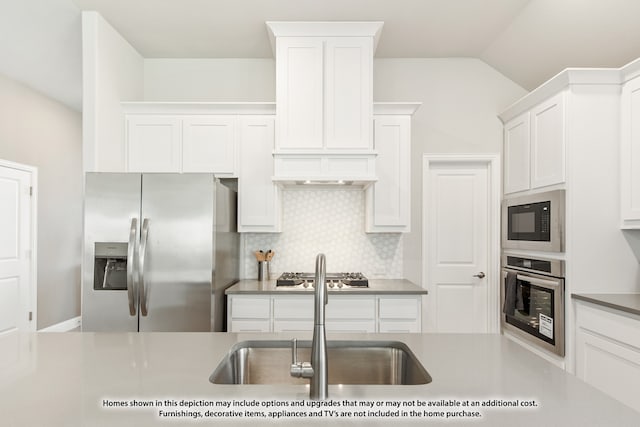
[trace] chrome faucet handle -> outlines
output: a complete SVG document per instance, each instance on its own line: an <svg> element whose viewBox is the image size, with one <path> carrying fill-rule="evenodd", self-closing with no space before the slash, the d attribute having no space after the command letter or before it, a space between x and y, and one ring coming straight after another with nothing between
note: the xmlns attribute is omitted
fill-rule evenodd
<svg viewBox="0 0 640 427"><path fill-rule="evenodd" d="M297 362L297 339L293 338L292 341L292 361L290 369L290 376L296 377L311 378L313 375L313 368L309 362Z"/></svg>

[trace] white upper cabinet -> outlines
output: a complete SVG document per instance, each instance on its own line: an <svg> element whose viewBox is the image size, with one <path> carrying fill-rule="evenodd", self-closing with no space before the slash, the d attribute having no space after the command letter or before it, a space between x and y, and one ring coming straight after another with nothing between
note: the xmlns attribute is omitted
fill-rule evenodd
<svg viewBox="0 0 640 427"><path fill-rule="evenodd" d="M276 149L297 151L363 150L372 148L371 128L372 124L372 39L368 37L280 37L277 42L276 88L277 122L278 135Z"/></svg>
<svg viewBox="0 0 640 427"><path fill-rule="evenodd" d="M504 193L508 194L565 183L565 156L566 148L564 98L565 93L561 92L507 122L504 127Z"/></svg>
<svg viewBox="0 0 640 427"><path fill-rule="evenodd" d="M276 137L274 155L274 180L281 181L319 180L375 181L375 153L373 149L373 53L382 26L382 22L267 22L276 59Z"/></svg>
<svg viewBox="0 0 640 427"><path fill-rule="evenodd" d="M376 163L376 172L378 180L367 188L366 197L367 212L365 226L366 232L410 232L410 211L411 175L410 171L411 117L407 115L399 115L393 116L383 115L374 117L374 134L375 148L377 152Z"/></svg>
<svg viewBox="0 0 640 427"><path fill-rule="evenodd" d="M183 119L182 172L214 172L221 174L234 175L236 167L237 140L236 136L238 119L234 116L212 116L201 115L197 116L188 116Z"/></svg>
<svg viewBox="0 0 640 427"><path fill-rule="evenodd" d="M154 115L129 116L126 121L127 136L126 140L127 164L126 171L131 172L180 172L182 153L182 124L180 119L174 116Z"/></svg>
<svg viewBox="0 0 640 427"><path fill-rule="evenodd" d="M236 169L236 136L237 116L136 114L127 116L127 136L126 140L127 154L127 172L210 172L222 176L234 176Z"/></svg>
<svg viewBox="0 0 640 427"><path fill-rule="evenodd" d="M199 103L127 102L122 104L126 129L124 149L126 159L119 169L126 172L163 172L192 173L213 173L219 177L233 178L238 176L240 121L243 116L268 115L273 121L275 109L274 103ZM271 150L263 160L272 162Z"/></svg>
<svg viewBox="0 0 640 427"><path fill-rule="evenodd" d="M623 85L621 99L621 198L622 228L640 228L640 77L636 77Z"/></svg>
<svg viewBox="0 0 640 427"><path fill-rule="evenodd" d="M350 23L332 22L272 22L267 24L272 34L276 57L276 105L277 127L276 150L300 152L319 151L331 152L349 150L372 150L373 78L373 57L374 45L382 25L378 22L354 22Z"/></svg>
<svg viewBox="0 0 640 427"><path fill-rule="evenodd" d="M240 164L238 178L238 232L281 232L281 223L280 219L281 205L278 186L271 181L274 167L272 156L274 141L274 116L245 116L240 119Z"/></svg>
<svg viewBox="0 0 640 427"><path fill-rule="evenodd" d="M278 132L277 147L284 150L297 149L301 150L322 149L323 143L323 43L322 39L287 37L278 40L276 57L277 61L276 108L278 120L277 126Z"/></svg>
<svg viewBox="0 0 640 427"><path fill-rule="evenodd" d="M325 147L330 150L341 150L345 149L366 150L372 148L372 123L373 93L372 78L373 54L372 50L373 42L372 37L334 37L326 40L324 45L326 62L324 68L324 87Z"/></svg>
<svg viewBox="0 0 640 427"><path fill-rule="evenodd" d="M563 92L555 96L533 108L531 112L531 188L537 188L565 182L565 128Z"/></svg>
<svg viewBox="0 0 640 427"><path fill-rule="evenodd" d="M530 113L527 112L506 123L504 127L504 193L510 193L528 190L530 186Z"/></svg>

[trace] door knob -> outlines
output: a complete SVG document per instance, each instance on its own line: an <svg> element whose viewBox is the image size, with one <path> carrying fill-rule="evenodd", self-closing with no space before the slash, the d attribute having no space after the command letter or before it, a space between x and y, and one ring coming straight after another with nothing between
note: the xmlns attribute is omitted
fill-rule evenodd
<svg viewBox="0 0 640 427"><path fill-rule="evenodd" d="M480 272L472 277L476 277L481 279L485 277L485 273L484 272Z"/></svg>

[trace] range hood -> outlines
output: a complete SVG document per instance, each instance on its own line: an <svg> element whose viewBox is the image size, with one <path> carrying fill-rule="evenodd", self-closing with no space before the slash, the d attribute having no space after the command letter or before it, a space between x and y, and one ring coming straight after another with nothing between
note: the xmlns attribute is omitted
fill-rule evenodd
<svg viewBox="0 0 640 427"><path fill-rule="evenodd" d="M275 183L283 185L320 185L343 186L368 186L377 180L375 168L377 155L373 152L366 153L358 152L353 153L343 152L324 152L290 152L274 154L274 175L272 179Z"/></svg>
<svg viewBox="0 0 640 427"><path fill-rule="evenodd" d="M364 189L375 183L378 179L366 177L362 178L338 179L329 179L325 177L310 177L306 179L279 177L274 176L272 179L274 183L284 187L294 186L314 188L320 188L325 187L338 188L342 187L346 188L351 187L356 187Z"/></svg>

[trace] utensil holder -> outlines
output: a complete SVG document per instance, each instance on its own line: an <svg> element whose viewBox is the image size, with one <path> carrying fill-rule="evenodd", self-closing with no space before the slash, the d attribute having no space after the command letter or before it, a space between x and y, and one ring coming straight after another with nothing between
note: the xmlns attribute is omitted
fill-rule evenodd
<svg viewBox="0 0 640 427"><path fill-rule="evenodd" d="M261 281L265 281L269 280L270 276L270 262L266 261L258 261L258 280Z"/></svg>

